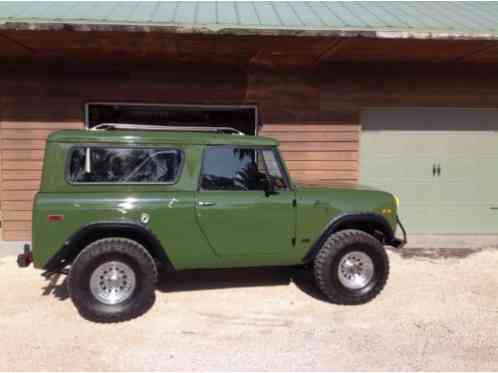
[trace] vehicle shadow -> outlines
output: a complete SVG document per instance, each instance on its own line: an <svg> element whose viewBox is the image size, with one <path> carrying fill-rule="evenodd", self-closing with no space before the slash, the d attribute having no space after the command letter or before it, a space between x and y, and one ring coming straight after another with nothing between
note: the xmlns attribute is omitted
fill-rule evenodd
<svg viewBox="0 0 498 373"><path fill-rule="evenodd" d="M292 280L296 287L306 294L315 299L323 302L330 303L330 302L323 294L317 286L315 280L312 270L306 269L301 267L294 269Z"/></svg>
<svg viewBox="0 0 498 373"><path fill-rule="evenodd" d="M273 267L266 267L262 268L213 269L207 270L193 270L177 272L160 272L156 289L165 293L216 289L254 287L269 286L282 286L294 283L296 287L308 295L318 300L325 301L314 281L312 272L303 268ZM61 301L65 301L70 297L67 288L67 276L60 274L53 274L45 277L47 283L42 289L42 295L47 296L51 295Z"/></svg>
<svg viewBox="0 0 498 373"><path fill-rule="evenodd" d="M52 274L48 275L43 276L47 282L46 286L42 287L42 295L45 296L53 295L57 300L63 301L69 298L69 294L67 288L67 276L60 274Z"/></svg>
<svg viewBox="0 0 498 373"><path fill-rule="evenodd" d="M289 285L291 277L290 270L286 268L239 268L235 269L218 269L192 270L177 272L162 272L159 277L157 289L162 292L176 292L215 289L247 287Z"/></svg>
<svg viewBox="0 0 498 373"><path fill-rule="evenodd" d="M286 267L263 267L261 268L245 268L227 269L197 270L177 272L164 272L160 275L157 287L157 290L163 292L176 292L217 289L230 288L255 287L268 286L278 286L289 285L294 282L295 286L308 295L318 300L325 301L319 290L316 286L311 271L302 268Z"/></svg>

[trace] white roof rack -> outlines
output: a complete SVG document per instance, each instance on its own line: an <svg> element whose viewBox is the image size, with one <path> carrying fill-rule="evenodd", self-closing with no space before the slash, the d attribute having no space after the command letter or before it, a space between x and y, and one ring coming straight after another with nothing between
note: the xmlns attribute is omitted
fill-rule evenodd
<svg viewBox="0 0 498 373"><path fill-rule="evenodd" d="M211 127L181 126L159 125L126 124L124 123L101 123L96 126L91 128L92 131L97 130L124 130L159 131L184 132L210 132L231 134L244 135L244 133L236 129L229 127Z"/></svg>

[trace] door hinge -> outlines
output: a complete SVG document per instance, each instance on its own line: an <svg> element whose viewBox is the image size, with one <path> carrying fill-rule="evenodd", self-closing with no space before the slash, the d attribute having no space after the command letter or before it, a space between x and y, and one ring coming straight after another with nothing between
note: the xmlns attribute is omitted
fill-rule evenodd
<svg viewBox="0 0 498 373"><path fill-rule="evenodd" d="M297 206L297 200L294 198L292 202L292 206L295 207Z"/></svg>
<svg viewBox="0 0 498 373"><path fill-rule="evenodd" d="M296 238L292 238L291 243L292 241L292 246L295 246L296 244Z"/></svg>

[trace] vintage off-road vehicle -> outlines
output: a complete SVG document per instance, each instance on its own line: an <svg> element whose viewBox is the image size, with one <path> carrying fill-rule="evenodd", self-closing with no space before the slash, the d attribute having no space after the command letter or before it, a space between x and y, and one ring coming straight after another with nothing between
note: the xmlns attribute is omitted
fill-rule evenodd
<svg viewBox="0 0 498 373"><path fill-rule="evenodd" d="M61 130L50 135L47 141L41 186L34 202L32 248L28 245L18 259L19 266L27 266L33 261L35 267L50 273L68 273L68 291L75 305L84 317L101 322L123 321L138 316L147 310L153 301L158 268L168 268L174 270L262 266L307 266L313 271L318 287L330 301L342 304L361 304L375 297L384 287L390 269L384 246L402 247L407 237L397 217L397 198L388 193L360 187L345 186L329 187L301 187L292 182L277 147L278 142L270 138L240 135L227 128L183 128L105 124L91 130ZM405 238L395 238L398 223Z"/></svg>

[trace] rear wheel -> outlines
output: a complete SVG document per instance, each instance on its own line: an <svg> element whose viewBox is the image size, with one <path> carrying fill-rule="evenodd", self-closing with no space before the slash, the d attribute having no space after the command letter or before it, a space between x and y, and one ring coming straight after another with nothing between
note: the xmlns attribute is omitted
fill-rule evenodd
<svg viewBox="0 0 498 373"><path fill-rule="evenodd" d="M324 243L315 259L313 268L316 281L319 288L329 301L340 304L360 304L368 302L380 293L386 283L389 273L389 261L383 245L374 237L362 231L354 230L346 230L331 235Z"/></svg>
<svg viewBox="0 0 498 373"><path fill-rule="evenodd" d="M132 240L123 238L105 238L89 244L78 256L72 264L68 279L68 285L69 293L73 302L83 317L93 321L102 322L115 322L128 320L139 316L149 309L154 301L154 290L157 279L157 270L153 259L142 245Z"/></svg>

